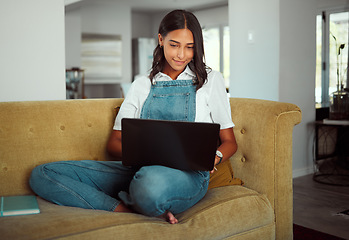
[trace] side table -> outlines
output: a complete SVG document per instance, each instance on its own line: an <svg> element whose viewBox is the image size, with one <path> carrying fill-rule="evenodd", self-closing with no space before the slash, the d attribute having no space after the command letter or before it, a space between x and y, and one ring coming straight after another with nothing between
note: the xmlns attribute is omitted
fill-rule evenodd
<svg viewBox="0 0 349 240"><path fill-rule="evenodd" d="M333 120L323 119L325 120L315 122L314 156L314 161L315 171L313 177L315 181L322 183L340 186L349 186L349 121L343 120Z"/></svg>

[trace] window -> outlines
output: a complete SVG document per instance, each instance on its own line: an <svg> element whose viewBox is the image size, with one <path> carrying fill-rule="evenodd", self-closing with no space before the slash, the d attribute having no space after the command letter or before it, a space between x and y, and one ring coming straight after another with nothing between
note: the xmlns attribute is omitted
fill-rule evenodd
<svg viewBox="0 0 349 240"><path fill-rule="evenodd" d="M204 45L205 56L206 64L211 68L215 70L220 71L220 60L221 62L220 53L220 40L219 27L215 28L203 29Z"/></svg>
<svg viewBox="0 0 349 240"><path fill-rule="evenodd" d="M316 41L317 39L316 74L316 85L315 91L316 107L329 107L331 94L339 89L339 90L344 89L349 87L348 80L348 51L349 23L349 11L344 12L324 12L320 15L317 16L317 34Z"/></svg>
<svg viewBox="0 0 349 240"><path fill-rule="evenodd" d="M230 45L229 26L216 26L218 27L204 28L203 33L205 53L206 64L211 68L222 73L225 80L226 88L229 89L229 77L230 73L229 69L230 49Z"/></svg>
<svg viewBox="0 0 349 240"><path fill-rule="evenodd" d="M316 77L315 92L315 96L316 104L321 106L322 100L322 51L322 16L318 14L316 21Z"/></svg>

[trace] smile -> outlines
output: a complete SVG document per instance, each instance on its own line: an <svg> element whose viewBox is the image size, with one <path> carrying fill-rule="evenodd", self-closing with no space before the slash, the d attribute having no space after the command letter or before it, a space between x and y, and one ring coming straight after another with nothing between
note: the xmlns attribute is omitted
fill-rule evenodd
<svg viewBox="0 0 349 240"><path fill-rule="evenodd" d="M186 63L186 61L180 61L174 60L174 61L177 65L181 65Z"/></svg>

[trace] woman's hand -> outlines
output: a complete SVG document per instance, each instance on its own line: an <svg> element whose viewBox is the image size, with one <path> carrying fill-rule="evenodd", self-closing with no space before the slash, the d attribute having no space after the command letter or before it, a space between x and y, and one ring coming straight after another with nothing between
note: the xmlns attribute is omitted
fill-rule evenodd
<svg viewBox="0 0 349 240"><path fill-rule="evenodd" d="M107 145L107 151L113 156L119 159L123 158L122 157L122 134L121 134L122 132L118 130L113 130L110 135Z"/></svg>
<svg viewBox="0 0 349 240"><path fill-rule="evenodd" d="M237 145L234 133L233 128L226 128L228 129L224 129L220 130L219 137L220 135L221 144L218 148L217 150L219 150L223 155L221 162L223 162L230 158L237 150ZM214 166L215 166L219 163L220 159L216 156ZM212 173L215 171L215 167L214 169L209 172Z"/></svg>
<svg viewBox="0 0 349 240"><path fill-rule="evenodd" d="M216 154L215 158L214 167L210 172L210 174L215 173L213 172L217 171L216 165L218 164L220 160Z"/></svg>

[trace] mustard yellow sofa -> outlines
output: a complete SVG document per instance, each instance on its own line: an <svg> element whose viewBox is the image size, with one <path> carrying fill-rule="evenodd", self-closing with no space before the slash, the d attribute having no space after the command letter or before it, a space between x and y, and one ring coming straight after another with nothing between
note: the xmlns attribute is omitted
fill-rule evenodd
<svg viewBox="0 0 349 240"><path fill-rule="evenodd" d="M292 134L294 126L301 121L301 112L297 105L263 100L236 98L231 98L232 118L236 125L234 129L239 149L230 161L235 177L242 179L244 185L233 185L218 187L211 187L205 197L192 208L178 215L179 223L172 225L162 220L132 213L116 213L97 210L89 210L55 205L38 197L41 214L0 218L0 239L7 239L201 239L269 239L292 240ZM0 196L34 194L27 183L32 169L37 165L52 161L89 159L98 160L111 160L106 151L106 144L117 112L116 108L121 105L123 99L88 99L80 100L11 102L0 102Z"/></svg>

